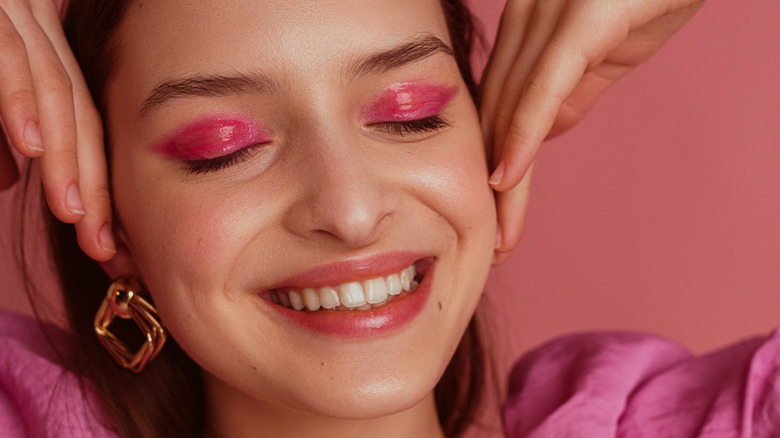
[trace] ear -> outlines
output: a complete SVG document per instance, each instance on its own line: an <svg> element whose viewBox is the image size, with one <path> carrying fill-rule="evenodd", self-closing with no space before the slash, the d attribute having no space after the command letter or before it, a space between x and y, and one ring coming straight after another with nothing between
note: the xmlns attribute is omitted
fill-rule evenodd
<svg viewBox="0 0 780 438"><path fill-rule="evenodd" d="M124 277L134 277L140 279L140 273L136 265L132 254L127 243L127 238L120 227L115 233L116 249L117 251L113 258L107 261L99 262L100 266L111 280Z"/></svg>

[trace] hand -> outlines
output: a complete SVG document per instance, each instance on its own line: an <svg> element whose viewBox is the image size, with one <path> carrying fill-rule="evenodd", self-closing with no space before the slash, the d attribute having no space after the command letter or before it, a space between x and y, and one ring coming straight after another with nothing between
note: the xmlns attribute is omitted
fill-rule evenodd
<svg viewBox="0 0 780 438"><path fill-rule="evenodd" d="M64 222L75 224L81 247L87 255L97 260L109 260L116 250L111 231L111 216L108 183L101 121L79 68L64 35L57 8L53 0L0 0L0 115L12 145L0 138L0 189L12 185L18 174L10 150L10 145L26 157L39 159L42 181L48 205L54 215Z"/></svg>
<svg viewBox="0 0 780 438"><path fill-rule="evenodd" d="M656 52L703 4L703 0L508 0L502 17L498 37L481 85L480 111L484 136L492 154L493 173L489 180L496 193L499 226L495 265L504 262L521 237L533 162L542 141L568 129L581 120L600 95L612 84Z"/></svg>

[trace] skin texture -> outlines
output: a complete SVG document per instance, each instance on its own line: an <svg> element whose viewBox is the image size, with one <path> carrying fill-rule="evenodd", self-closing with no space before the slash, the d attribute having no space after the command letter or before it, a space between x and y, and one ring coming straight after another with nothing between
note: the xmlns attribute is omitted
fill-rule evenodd
<svg viewBox="0 0 780 438"><path fill-rule="evenodd" d="M120 63L108 89L108 135L112 156L112 183L121 240L117 256L102 265L111 276L133 274L144 281L169 332L203 369L211 428L226 436L369 436L381 431L389 436L441 436L431 395L480 299L492 257L495 238L495 209L477 113L452 57L443 50L393 68L355 70L354 66L372 55L430 36L449 44L444 16L436 0L287 2L237 1L215 3L176 1L135 4L120 29ZM259 297L263 291L283 286L288 278L304 278L314 286L359 279L384 270L399 253L435 260L430 295L414 319L373 336L343 336L315 332L279 316L276 305ZM157 146L187 125L215 112L256 121L270 135L270 141L252 149L245 159L219 170L193 174L186 160L161 153ZM140 114L145 98L159 83L189 76L229 75L238 73L264 74L266 87L219 96L192 96L170 100ZM378 114L406 114L405 108L388 108L387 92L412 81L425 115L442 98L440 115L448 123L428 132L400 132L374 120ZM311 268L336 263L338 276L320 281L305 274ZM369 266L351 273L344 266ZM430 93L431 87L458 92Z"/></svg>

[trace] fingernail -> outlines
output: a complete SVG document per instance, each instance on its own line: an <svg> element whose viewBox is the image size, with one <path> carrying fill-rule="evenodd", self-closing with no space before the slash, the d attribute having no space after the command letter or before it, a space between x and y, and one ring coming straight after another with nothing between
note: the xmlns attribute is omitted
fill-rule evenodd
<svg viewBox="0 0 780 438"><path fill-rule="evenodd" d="M44 151L42 141L42 139L39 127L37 123L33 121L28 121L25 127L24 134L24 144L27 149L42 152Z"/></svg>
<svg viewBox="0 0 780 438"><path fill-rule="evenodd" d="M75 214L85 215L85 211L81 197L80 192L76 184L72 184L68 189L66 199L66 205L69 211Z"/></svg>
<svg viewBox="0 0 780 438"><path fill-rule="evenodd" d="M112 233L110 224L106 223L101 229L99 233L99 242L102 249L107 252L116 253L116 248Z"/></svg>
<svg viewBox="0 0 780 438"><path fill-rule="evenodd" d="M489 184L494 186L500 184L503 178L505 170L505 165L503 161L501 161L488 180Z"/></svg>
<svg viewBox="0 0 780 438"><path fill-rule="evenodd" d="M497 224L496 232L495 249L497 249L501 248L503 241L503 236L502 227L500 223Z"/></svg>

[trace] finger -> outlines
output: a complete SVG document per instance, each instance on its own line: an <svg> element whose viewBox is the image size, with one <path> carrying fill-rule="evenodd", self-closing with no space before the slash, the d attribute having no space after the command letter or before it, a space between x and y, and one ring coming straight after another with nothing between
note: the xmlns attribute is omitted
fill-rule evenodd
<svg viewBox="0 0 780 438"><path fill-rule="evenodd" d="M566 36L556 37L552 38L536 64L527 76L516 109L502 138L496 141L503 141L503 151L500 162L490 180L491 184L496 191L507 191L520 182L535 157L541 143L548 135L556 119L561 106L579 82L587 66L587 61L576 48L562 44Z"/></svg>
<svg viewBox="0 0 780 438"><path fill-rule="evenodd" d="M77 121L79 137L79 148L78 152L80 184L83 189L85 205L88 213L84 219L76 224L76 228L79 244L83 251L92 258L99 261L109 260L116 252L115 244L112 233L110 194L103 143L103 134L99 115L91 100L77 93L76 105L82 117Z"/></svg>
<svg viewBox="0 0 780 438"><path fill-rule="evenodd" d="M502 156L505 145L505 139L520 100L530 72L538 62L539 58L547 46L558 24L559 18L566 4L562 1L552 2L537 2L530 14L530 20L523 43L512 64L510 69L502 79L501 92L496 103L494 104L496 112L493 118L493 133L494 147L497 153L494 157L494 166L498 164L498 159Z"/></svg>
<svg viewBox="0 0 780 438"><path fill-rule="evenodd" d="M496 107L502 92L506 77L517 57L527 33L528 23L535 3L530 0L510 0L505 6L499 26L497 37L480 83L479 102L480 114L485 142L492 145L492 124L496 111Z"/></svg>
<svg viewBox="0 0 780 438"><path fill-rule="evenodd" d="M56 217L64 222L75 223L84 217L85 211L78 182L78 168L76 152L76 130L71 82L65 69L46 35L30 12L15 16L16 24L26 44L39 115L41 135L46 151L40 158L41 178L49 208Z"/></svg>
<svg viewBox="0 0 780 438"><path fill-rule="evenodd" d="M530 196L530 189L533 170L533 166L531 166L522 181L510 190L503 192L496 192L497 217L500 237L496 243L496 261L503 259L502 254L509 254L516 247L523 235L526 215Z"/></svg>
<svg viewBox="0 0 780 438"><path fill-rule="evenodd" d="M18 179L19 175L15 160L7 144L6 140L0 130L0 190L6 189L13 185Z"/></svg>
<svg viewBox="0 0 780 438"><path fill-rule="evenodd" d="M28 62L27 51L24 40L17 30L14 24L4 10L0 9L0 115L12 144L19 152L28 157L39 157L43 151L43 147L38 122L36 100L30 66Z"/></svg>
<svg viewBox="0 0 780 438"><path fill-rule="evenodd" d="M110 259L115 253L115 245L112 233L110 193L104 145L104 140L101 120L77 62L71 51L61 27L58 16L54 7L41 11L36 11L36 15L59 57L72 82L74 106L76 110L77 153L79 172L79 182L87 215L75 225L80 246L87 255L96 260L103 261Z"/></svg>

